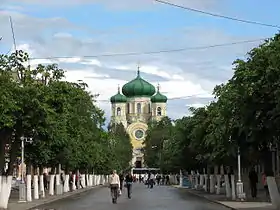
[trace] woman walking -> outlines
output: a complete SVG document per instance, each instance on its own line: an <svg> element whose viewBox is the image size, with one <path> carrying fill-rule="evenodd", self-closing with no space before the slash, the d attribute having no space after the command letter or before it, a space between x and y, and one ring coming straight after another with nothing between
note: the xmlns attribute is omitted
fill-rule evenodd
<svg viewBox="0 0 280 210"><path fill-rule="evenodd" d="M125 180L127 191L128 198L131 199L131 192L133 180L133 178L131 174L132 173L130 173L126 175Z"/></svg>
<svg viewBox="0 0 280 210"><path fill-rule="evenodd" d="M113 172L110 176L109 181L111 191L112 203L116 204L117 203L117 199L119 194L120 184L120 180L118 174L117 175L116 170L113 170Z"/></svg>

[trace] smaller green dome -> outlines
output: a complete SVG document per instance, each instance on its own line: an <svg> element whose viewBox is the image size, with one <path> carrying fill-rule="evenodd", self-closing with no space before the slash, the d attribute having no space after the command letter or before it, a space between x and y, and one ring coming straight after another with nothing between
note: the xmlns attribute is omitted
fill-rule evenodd
<svg viewBox="0 0 280 210"><path fill-rule="evenodd" d="M157 88L157 93L153 96L151 98L151 102L154 103L166 103L168 99L167 98L166 96L160 93L159 88L159 84Z"/></svg>
<svg viewBox="0 0 280 210"><path fill-rule="evenodd" d="M118 93L110 98L111 103L126 103L127 101L127 100L126 96L125 96L120 93L120 89L118 86Z"/></svg>

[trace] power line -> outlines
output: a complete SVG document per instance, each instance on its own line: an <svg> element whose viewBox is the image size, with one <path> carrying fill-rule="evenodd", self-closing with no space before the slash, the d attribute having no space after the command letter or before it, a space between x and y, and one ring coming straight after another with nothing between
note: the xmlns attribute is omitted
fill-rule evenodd
<svg viewBox="0 0 280 210"><path fill-rule="evenodd" d="M195 94L193 95L182 96L178 97L168 98L168 101L179 100L184 99L195 98L199 97L202 98L206 98L213 99L214 97L215 96L211 97L207 96L209 97L203 97L203 94ZM104 102L108 103L110 102L109 98L108 100L100 99L101 100L96 99L96 102ZM144 100L142 101L136 101L139 102L145 102Z"/></svg>
<svg viewBox="0 0 280 210"><path fill-rule="evenodd" d="M280 26L271 24L258 22L249 20L241 19L233 17L208 12L192 8L180 5L166 1L160 0L154 0L157 2L174 7L175 7L190 11L203 14L220 18L222 18L234 21L250 24L263 26L268 27L276 28L280 29Z"/></svg>
<svg viewBox="0 0 280 210"><path fill-rule="evenodd" d="M267 40L266 39L268 38L259 38L261 39L249 40L234 42L219 44L203 46L191 47L182 48L166 50L153 51L139 52L116 53L108 54L91 55L77 56L60 56L40 57L36 57L30 58L30 60L49 59L59 59L76 58L74 57L83 58L89 58L108 57L126 56L145 55L157 54L166 53L179 52L183 51L200 50L213 48L229 46L234 45L250 43Z"/></svg>

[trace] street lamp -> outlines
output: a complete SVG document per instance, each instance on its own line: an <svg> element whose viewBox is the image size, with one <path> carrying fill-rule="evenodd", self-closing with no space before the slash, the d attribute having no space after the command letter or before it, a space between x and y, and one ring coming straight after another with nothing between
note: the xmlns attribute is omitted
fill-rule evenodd
<svg viewBox="0 0 280 210"><path fill-rule="evenodd" d="M30 143L32 143L33 139L30 137L26 137L22 136L21 138L20 136L21 144L21 183L19 185L19 202L26 202L26 188L24 178L24 172L23 168L24 162L24 150L25 142Z"/></svg>
<svg viewBox="0 0 280 210"><path fill-rule="evenodd" d="M237 195L239 199L244 200L245 198L244 188L243 183L241 179L241 160L240 147L238 147L238 180L236 185L237 191Z"/></svg>
<svg viewBox="0 0 280 210"><path fill-rule="evenodd" d="M24 154L25 142L30 143L32 143L33 139L34 138L28 137L26 137L22 136L21 138L20 136L21 144L21 181L24 185L25 181L24 183L24 172L23 168L24 162Z"/></svg>

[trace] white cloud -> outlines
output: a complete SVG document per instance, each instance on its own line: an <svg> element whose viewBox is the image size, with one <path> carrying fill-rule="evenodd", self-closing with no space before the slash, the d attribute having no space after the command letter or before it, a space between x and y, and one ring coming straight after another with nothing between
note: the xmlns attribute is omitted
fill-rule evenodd
<svg viewBox="0 0 280 210"><path fill-rule="evenodd" d="M97 100L103 101L107 101L111 98L110 97L117 93L117 89L118 85L122 85L126 83L126 81L124 80L119 80L112 78L110 78L110 76L106 74L99 74L92 72L90 72L84 69L79 69L81 70L71 71L67 71L66 74L66 80L73 82L77 82L78 80L82 80L86 83L87 83L89 87L89 91L90 91L94 94L100 94L100 95Z"/></svg>
<svg viewBox="0 0 280 210"><path fill-rule="evenodd" d="M197 103L193 103L195 104L191 104L185 105L189 108L190 107L198 108L206 106L204 105L206 104Z"/></svg>
<svg viewBox="0 0 280 210"><path fill-rule="evenodd" d="M93 65L97 66L102 67L102 65L100 61L96 59L85 59L80 63L82 64L89 65Z"/></svg>

